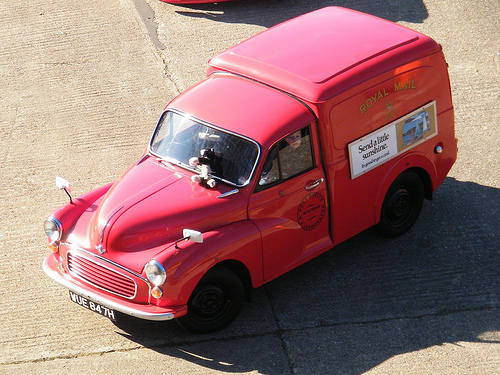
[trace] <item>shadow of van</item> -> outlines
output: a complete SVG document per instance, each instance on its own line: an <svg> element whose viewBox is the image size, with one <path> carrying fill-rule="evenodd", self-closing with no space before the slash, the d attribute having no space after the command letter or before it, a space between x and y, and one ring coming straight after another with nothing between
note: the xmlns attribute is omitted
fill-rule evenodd
<svg viewBox="0 0 500 375"><path fill-rule="evenodd" d="M370 229L345 242L328 252L255 291L252 303L246 305L240 317L225 330L209 335L188 335L173 322L163 324L133 320L119 326L124 332L120 333L131 340L167 356L180 358L196 365L220 371L236 372L257 371L268 374L281 374L289 371L289 365L306 373L329 373L360 374L395 356L447 343L466 342L500 342L500 312L498 308L500 269L500 255L497 242L500 237L500 189L447 178L435 194L433 202L426 201L420 219L408 233L396 239L383 239Z"/></svg>
<svg viewBox="0 0 500 375"><path fill-rule="evenodd" d="M176 13L189 17L204 18L219 22L253 24L268 27L272 26L305 13L329 6L339 6L356 10L383 18L394 22L403 21L414 23L421 23L429 16L423 0L405 0L401 1L393 0L386 1L350 0L333 1L329 0L297 0L293 1L281 0L238 0L233 2L184 5L184 10L176 10ZM272 14L272 17L266 17L266 14Z"/></svg>

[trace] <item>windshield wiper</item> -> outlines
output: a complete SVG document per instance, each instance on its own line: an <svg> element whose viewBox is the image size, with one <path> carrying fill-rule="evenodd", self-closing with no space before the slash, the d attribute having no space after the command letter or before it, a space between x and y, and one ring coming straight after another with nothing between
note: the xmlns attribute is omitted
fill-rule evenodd
<svg viewBox="0 0 500 375"><path fill-rule="evenodd" d="M219 198L224 198L230 196L239 192L239 189L234 189L230 191L222 194L216 197Z"/></svg>
<svg viewBox="0 0 500 375"><path fill-rule="evenodd" d="M162 158L158 158L158 161L163 164L166 162L176 165L178 165L178 166L182 164L180 161L174 158L170 157L160 157Z"/></svg>

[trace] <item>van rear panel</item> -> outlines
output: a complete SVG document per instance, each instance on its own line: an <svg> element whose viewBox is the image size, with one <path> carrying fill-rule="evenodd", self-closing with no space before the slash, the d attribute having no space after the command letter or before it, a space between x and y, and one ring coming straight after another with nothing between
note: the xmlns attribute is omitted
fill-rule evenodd
<svg viewBox="0 0 500 375"><path fill-rule="evenodd" d="M381 203L390 184L399 173L409 168L418 168L428 176L429 189L435 190L444 179L456 159L457 150L455 141L453 109L446 64L441 52L405 65L350 89L324 105L324 110L329 113L328 124L321 129L322 142L326 173L331 191L332 234L336 244L377 223ZM438 145L443 149L442 153L435 152Z"/></svg>

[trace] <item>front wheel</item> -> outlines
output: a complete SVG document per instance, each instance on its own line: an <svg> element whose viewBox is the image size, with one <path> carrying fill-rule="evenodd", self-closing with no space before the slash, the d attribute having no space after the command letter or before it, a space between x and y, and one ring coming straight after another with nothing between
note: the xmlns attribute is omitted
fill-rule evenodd
<svg viewBox="0 0 500 375"><path fill-rule="evenodd" d="M196 333L207 333L219 330L223 328L236 318L242 307L244 302L244 288L242 283L238 276L228 269L223 267L218 267L209 271L200 281L194 290L188 302L188 313L176 320L186 330Z"/></svg>
<svg viewBox="0 0 500 375"><path fill-rule="evenodd" d="M412 227L419 217L423 205L424 193L424 187L421 179L415 172L407 171L398 176L391 185L384 199L380 216L380 221L375 227L378 232L387 237L396 237L406 232Z"/></svg>

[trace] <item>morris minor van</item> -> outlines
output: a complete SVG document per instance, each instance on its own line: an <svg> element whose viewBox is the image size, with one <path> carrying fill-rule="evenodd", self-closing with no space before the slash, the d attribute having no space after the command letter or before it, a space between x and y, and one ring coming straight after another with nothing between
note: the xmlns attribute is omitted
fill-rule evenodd
<svg viewBox="0 0 500 375"><path fill-rule="evenodd" d="M399 236L409 230L417 220L423 204L444 180L457 157L452 100L446 62L440 45L423 34L375 17L335 6L308 13L267 30L219 54L209 62L206 78L171 101L162 113L144 155L116 181L73 200L68 182L58 178L57 185L68 193L70 201L49 216L44 225L51 252L42 265L46 275L70 290L71 301L114 320L119 313L150 320L176 319L186 329L196 332L209 332L223 328L235 318L252 288L257 288L372 226L387 237Z"/></svg>

